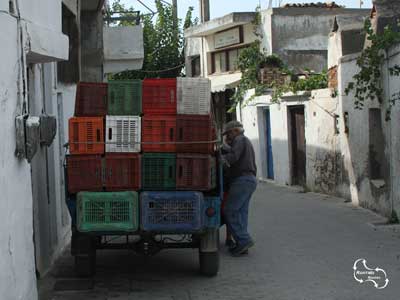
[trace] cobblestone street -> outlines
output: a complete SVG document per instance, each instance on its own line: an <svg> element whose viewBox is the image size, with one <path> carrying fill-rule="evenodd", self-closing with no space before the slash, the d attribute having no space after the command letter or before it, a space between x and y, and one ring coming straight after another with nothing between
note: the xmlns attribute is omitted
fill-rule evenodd
<svg viewBox="0 0 400 300"><path fill-rule="evenodd" d="M80 279L75 277L73 271L73 259L67 251L47 277L39 282L41 300L79 300L83 299L110 300L143 299L172 300L225 299L318 300L377 299L394 300L400 298L400 234L399 227L387 226L374 226L373 223L382 222L382 218L366 210L354 207L340 199L312 193L302 193L295 189L280 187L265 183L260 183L252 202L250 226L257 245L250 250L249 255L238 258L230 257L221 243L221 264L219 276L212 278L205 278L198 274L198 253L194 250L166 250L153 257L143 257L129 251L98 251L97 274L93 279ZM371 282L357 283L353 277L353 263L360 258L365 258L372 269L378 267L385 270L390 281L387 287L381 290L375 288Z"/></svg>

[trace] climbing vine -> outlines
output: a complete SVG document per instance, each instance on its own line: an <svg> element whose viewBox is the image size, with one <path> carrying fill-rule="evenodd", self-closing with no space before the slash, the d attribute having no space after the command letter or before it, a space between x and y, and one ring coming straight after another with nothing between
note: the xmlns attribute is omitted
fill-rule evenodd
<svg viewBox="0 0 400 300"><path fill-rule="evenodd" d="M279 102L279 99L286 93L291 92L296 94L300 91L310 91L318 89L323 89L328 87L328 75L326 70L319 74L315 74L308 70L307 70L304 78L298 78L291 73L291 80L289 83L278 85L274 84L273 89L272 98L272 102L275 103Z"/></svg>
<svg viewBox="0 0 400 300"><path fill-rule="evenodd" d="M389 49L394 45L400 42L400 32L396 31L391 25L385 27L383 34L374 33L371 22L368 18L365 22L364 27L369 42L369 46L364 49L358 58L356 63L360 70L357 74L353 76L354 81L349 82L345 90L345 94L348 95L351 91L355 91L355 100L354 104L356 109L363 109L366 100L373 100L377 99L380 103L384 103L384 90L382 86L381 75L382 77L382 66L388 54ZM394 95L388 100L388 104L386 114L386 120L390 120L391 111L396 102L400 97ZM389 72L390 76L400 76L400 66L396 65L389 68Z"/></svg>
<svg viewBox="0 0 400 300"><path fill-rule="evenodd" d="M241 103L244 99L246 92L251 89L256 89L256 94L260 94L259 90L263 88L258 81L258 74L260 67L265 60L267 55L260 51L261 47L261 40L263 36L261 28L261 10L260 6L257 6L254 19L252 23L253 25L253 31L254 35L260 38L255 41L248 47L242 50L237 60L236 64L237 68L241 71L242 75L234 94L232 97L232 105L228 112L233 112L238 104ZM255 94L252 98L256 96Z"/></svg>

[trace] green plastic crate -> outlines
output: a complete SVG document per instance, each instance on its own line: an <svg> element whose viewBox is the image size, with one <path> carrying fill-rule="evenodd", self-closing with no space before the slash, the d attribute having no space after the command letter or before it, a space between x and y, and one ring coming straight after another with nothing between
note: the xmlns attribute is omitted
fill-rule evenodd
<svg viewBox="0 0 400 300"><path fill-rule="evenodd" d="M108 115L141 115L142 111L142 84L141 80L118 80L114 81L108 81Z"/></svg>
<svg viewBox="0 0 400 300"><path fill-rule="evenodd" d="M77 198L77 221L78 231L83 232L132 232L138 230L139 222L139 216L138 193L130 191L125 192L79 192Z"/></svg>
<svg viewBox="0 0 400 300"><path fill-rule="evenodd" d="M145 153L142 157L142 189L150 191L155 190L171 190L175 189L176 185L176 154L164 153Z"/></svg>

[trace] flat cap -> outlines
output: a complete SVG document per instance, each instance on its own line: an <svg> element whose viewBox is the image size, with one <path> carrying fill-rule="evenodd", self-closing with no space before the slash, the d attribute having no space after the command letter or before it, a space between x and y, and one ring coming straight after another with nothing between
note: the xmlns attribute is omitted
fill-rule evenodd
<svg viewBox="0 0 400 300"><path fill-rule="evenodd" d="M223 135L225 135L231 130L237 128L243 129L243 124L238 121L231 121L227 123L226 123L224 127Z"/></svg>

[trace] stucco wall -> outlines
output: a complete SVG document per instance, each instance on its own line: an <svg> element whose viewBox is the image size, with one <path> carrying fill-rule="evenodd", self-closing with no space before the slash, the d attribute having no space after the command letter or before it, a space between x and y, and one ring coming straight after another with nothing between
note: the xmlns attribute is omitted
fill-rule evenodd
<svg viewBox="0 0 400 300"><path fill-rule="evenodd" d="M391 206L393 202L393 207L399 216L400 214L400 159L399 155L400 145L400 106L398 102L394 107L393 106L391 119L389 123L390 128L389 133L391 137L390 150L387 150L390 156L389 165L390 163L391 182L390 186L391 190ZM387 98L396 93L400 93L399 77L388 76L386 71L383 81L389 84L385 85L385 97ZM390 58L388 62L389 67L393 67L395 64L400 65L400 46L398 45L390 50Z"/></svg>
<svg viewBox="0 0 400 300"><path fill-rule="evenodd" d="M333 32L329 35L328 46L328 69L338 65L340 57L342 56L341 45L341 37L340 33L334 32Z"/></svg>
<svg viewBox="0 0 400 300"><path fill-rule="evenodd" d="M305 132L306 142L306 174L307 186L310 190L330 194L337 194L341 187L341 163L339 127L336 128L336 120L335 116L339 114L338 100L337 97L332 97L332 90L327 89L317 90L312 92L310 99L305 106L306 122L306 128Z"/></svg>
<svg viewBox="0 0 400 300"><path fill-rule="evenodd" d="M293 106L304 105L306 150L306 184L310 190L332 194L338 193L342 189L341 180L341 171L340 140L335 128L335 116L339 111L338 99L331 96L332 92L329 88L315 91L309 96L308 94L288 95L283 98L279 104L271 103L271 95L257 97L247 106L237 110L237 118L242 121L247 135L252 142L255 149L256 161L259 170L258 175L262 178L267 178L267 168L266 123L265 109L269 109L270 113L274 181L279 184L286 185L292 184L291 171L288 110ZM251 96L253 92L249 92L247 97Z"/></svg>
<svg viewBox="0 0 400 300"><path fill-rule="evenodd" d="M271 30L270 39L265 41L270 43L272 48L272 52L281 57L289 66L293 66L300 71L308 68L320 73L323 69L327 69L327 54L329 33L331 32L335 15L358 15L363 13L367 10L351 9L335 9L313 8L275 8L264 13L265 19L267 21L264 25L264 32ZM270 30L267 26L271 26Z"/></svg>
<svg viewBox="0 0 400 300"><path fill-rule="evenodd" d="M61 10L62 0L34 0L36 1L28 0L18 0L21 16L23 19L36 24L40 26L48 28L56 32L61 32L61 20L62 8Z"/></svg>
<svg viewBox="0 0 400 300"><path fill-rule="evenodd" d="M17 159L14 154L15 148L15 116L21 113L21 99L18 94L19 74L25 70L18 64L20 47L17 42L17 24L16 19L6 14L0 14L0 39L2 43L0 59L1 68L0 77L0 141L0 186L2 206L0 213L2 228L0 232L0 291L1 299L8 300L14 300L37 299L34 255L32 207L32 193L30 167L26 160Z"/></svg>
<svg viewBox="0 0 400 300"><path fill-rule="evenodd" d="M349 186L349 197L353 203L379 212L387 216L390 210L390 176L389 172L390 168L387 160L382 164L385 171L383 178L385 185L381 187L374 181L370 179L369 148L370 143L369 136L370 127L369 120L369 108L380 108L377 101L366 100L365 105L363 110L354 109L354 94L345 95L344 90L358 70L356 63L356 55L342 57L338 72L339 80L340 110L342 116L346 111L349 115L349 134L341 134L341 150L344 161L344 174L348 178ZM388 134L388 125L390 124L385 122L384 109L382 109L382 127L385 141L391 140ZM389 154L388 149L385 149L385 155Z"/></svg>
<svg viewBox="0 0 400 300"><path fill-rule="evenodd" d="M31 115L37 116L44 112L57 118L58 125L56 137L50 147L41 146L31 163L33 199L34 231L35 243L36 267L41 276L45 275L61 252L69 242L70 226L70 221L65 203L63 163L65 150L63 146L68 135L68 129L65 128L65 124L70 116L75 100L75 95L67 92L70 90L75 90L77 86L59 86L54 82L55 76L55 63L49 63L41 65L33 65L29 73L30 84L29 95L31 105L29 111Z"/></svg>

